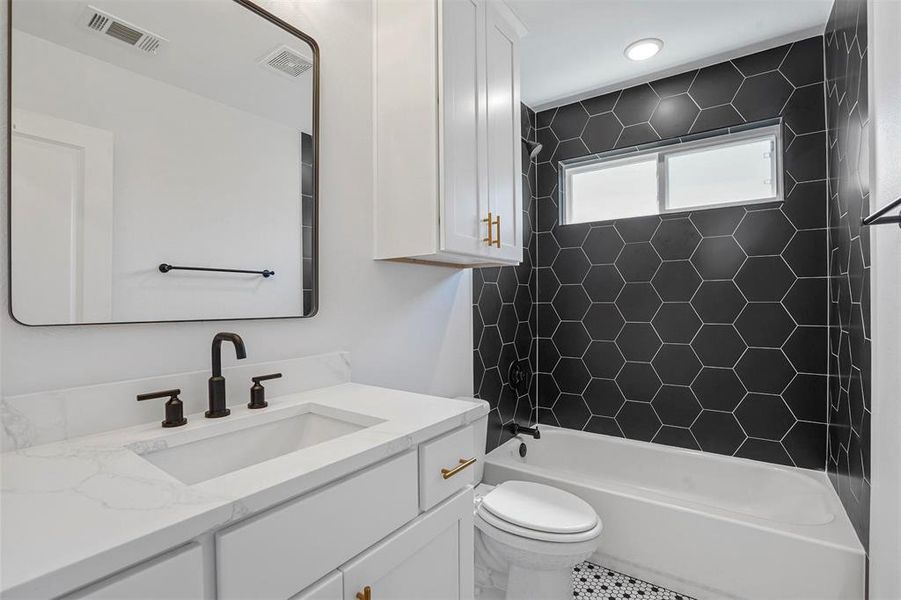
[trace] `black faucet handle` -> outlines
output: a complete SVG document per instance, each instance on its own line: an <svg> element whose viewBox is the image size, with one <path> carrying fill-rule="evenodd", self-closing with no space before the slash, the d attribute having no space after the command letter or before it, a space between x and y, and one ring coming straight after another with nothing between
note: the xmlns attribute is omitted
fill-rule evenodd
<svg viewBox="0 0 901 600"><path fill-rule="evenodd" d="M181 393L181 389L170 389L161 391L142 394L136 396L137 401L142 401L166 397L171 398L177 398Z"/></svg>
<svg viewBox="0 0 901 600"><path fill-rule="evenodd" d="M257 376L251 378L253 385L250 389L250 401L246 408L253 409L258 409L267 407L268 403L265 399L265 389L261 384L262 381L266 381L283 377L281 373L274 373L265 375Z"/></svg>
<svg viewBox="0 0 901 600"><path fill-rule="evenodd" d="M251 378L252 382L257 383L264 381L280 378L282 377L282 373L274 373L270 374L257 376Z"/></svg>
<svg viewBox="0 0 901 600"><path fill-rule="evenodd" d="M136 397L137 401L142 401L167 397L169 398L165 405L165 420L161 422L163 428L177 427L185 425L187 421L183 414L183 404L179 396L182 390L178 389L171 389L155 392L141 394Z"/></svg>

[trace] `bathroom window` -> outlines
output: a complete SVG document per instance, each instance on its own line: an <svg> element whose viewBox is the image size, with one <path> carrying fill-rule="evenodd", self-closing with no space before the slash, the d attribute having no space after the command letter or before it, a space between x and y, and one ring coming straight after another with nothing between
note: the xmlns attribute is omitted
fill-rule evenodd
<svg viewBox="0 0 901 600"><path fill-rule="evenodd" d="M720 133L703 139L661 146L636 152L601 155L561 162L560 176L561 202L561 223L568 224L609 220L730 205L778 201L782 200L781 129L778 124L743 131Z"/></svg>

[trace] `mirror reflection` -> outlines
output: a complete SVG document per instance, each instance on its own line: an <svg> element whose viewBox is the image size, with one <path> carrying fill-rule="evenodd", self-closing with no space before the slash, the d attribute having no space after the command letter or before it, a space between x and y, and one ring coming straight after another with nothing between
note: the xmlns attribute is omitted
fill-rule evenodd
<svg viewBox="0 0 901 600"><path fill-rule="evenodd" d="M29 325L310 316L316 309L315 181L316 51L311 43L250 10L241 2L168 1L162 11L159 0L13 0L12 9L11 94L11 309L16 320Z"/></svg>

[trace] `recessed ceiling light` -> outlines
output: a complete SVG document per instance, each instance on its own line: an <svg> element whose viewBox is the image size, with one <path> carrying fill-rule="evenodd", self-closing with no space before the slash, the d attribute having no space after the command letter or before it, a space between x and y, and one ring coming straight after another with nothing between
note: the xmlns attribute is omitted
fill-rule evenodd
<svg viewBox="0 0 901 600"><path fill-rule="evenodd" d="M625 56L631 60L636 61L640 61L648 59L656 55L663 48L663 41L655 38L646 38L634 42L628 45L624 52Z"/></svg>

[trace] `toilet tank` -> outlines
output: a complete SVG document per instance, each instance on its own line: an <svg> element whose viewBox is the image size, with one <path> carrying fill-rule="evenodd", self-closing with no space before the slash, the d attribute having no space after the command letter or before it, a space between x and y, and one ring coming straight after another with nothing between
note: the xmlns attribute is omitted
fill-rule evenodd
<svg viewBox="0 0 901 600"><path fill-rule="evenodd" d="M473 474L474 478L474 483L477 484L482 481L484 470L484 465L487 443L488 415L485 415L472 423L474 439L473 444L475 456L477 460L473 466L475 470ZM463 396L456 399L477 403L481 403L488 407L489 405L487 401L471 397Z"/></svg>

